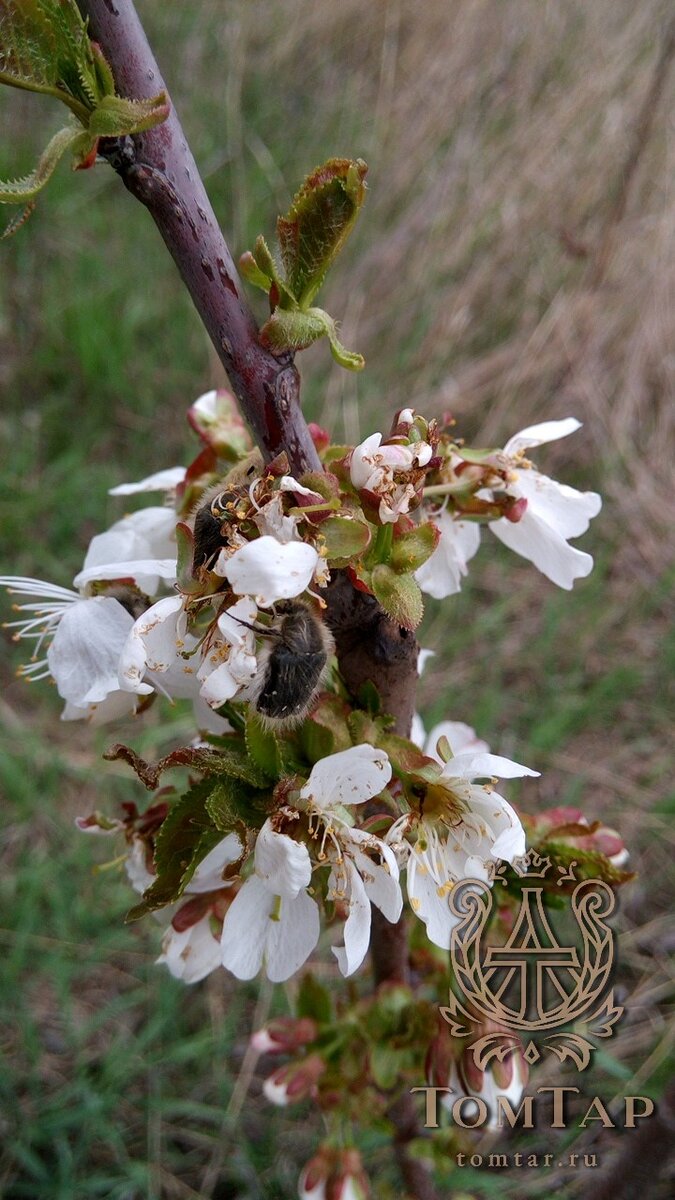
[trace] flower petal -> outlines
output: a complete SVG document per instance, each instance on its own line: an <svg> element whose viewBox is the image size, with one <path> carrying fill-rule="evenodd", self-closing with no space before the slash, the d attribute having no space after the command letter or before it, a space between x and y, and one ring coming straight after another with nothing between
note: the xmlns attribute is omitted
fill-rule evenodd
<svg viewBox="0 0 675 1200"><path fill-rule="evenodd" d="M436 882L429 871L427 866L416 858L412 850L408 862L406 884L410 904L415 915L425 924L428 938L436 945L445 950L449 950L453 926L460 920L451 913L448 903L448 896L450 888L446 888Z"/></svg>
<svg viewBox="0 0 675 1200"><path fill-rule="evenodd" d="M81 587L90 580L101 578L123 578L131 574L142 589L149 593L155 592L160 571L147 571L145 575L141 574L140 563L155 560L176 561L176 543L175 538L176 514L171 508L150 506L124 517L105 532L94 537L89 546L81 572L76 577L75 586ZM93 568L110 567L117 564L117 574L98 574ZM135 571L122 570L122 565L128 568L131 563L137 564ZM172 574L175 579L175 565Z"/></svg>
<svg viewBox="0 0 675 1200"><path fill-rule="evenodd" d="M112 692L101 702L91 703L84 707L79 707L67 701L60 716L61 721L83 720L95 728L131 715L136 711L138 701L136 695L120 690Z"/></svg>
<svg viewBox="0 0 675 1200"><path fill-rule="evenodd" d="M601 511L602 501L600 495L594 492L581 492L567 485L559 483L535 470L518 470L517 490L528 500L527 512L537 517L566 540L580 536L588 529L590 522Z"/></svg>
<svg viewBox="0 0 675 1200"><path fill-rule="evenodd" d="M363 881L352 862L345 858L341 867L334 867L329 880L329 894L347 894L348 912L343 931L344 945L331 947L343 976L348 976L358 969L366 955L369 945L371 921L370 904Z"/></svg>
<svg viewBox="0 0 675 1200"><path fill-rule="evenodd" d="M216 573L227 578L236 594L254 596L259 607L268 607L277 601L298 596L309 586L319 559L317 552L313 547L303 542L281 543L271 536L263 536L242 547L229 557L220 556L215 568Z"/></svg>
<svg viewBox="0 0 675 1200"><path fill-rule="evenodd" d="M141 559L115 562L92 566L79 572L73 580L74 585L83 591L89 583L105 580L132 579L143 592L151 594L157 591L160 580L170 583L175 581L177 567L175 557L165 559Z"/></svg>
<svg viewBox="0 0 675 1200"><path fill-rule="evenodd" d="M477 552L480 542L480 529L476 523L454 519L451 513L445 510L432 518L433 522L439 529L441 536L438 544L429 558L415 573L415 578L423 592L437 599L442 599L461 591L461 579L468 573L467 563Z"/></svg>
<svg viewBox="0 0 675 1200"><path fill-rule="evenodd" d="M300 969L314 949L319 939L320 927L319 909L315 901L305 892L301 891L293 898L284 897L280 899L280 910L278 919L270 922L268 933L266 951L266 966L268 978L273 982L284 982Z"/></svg>
<svg viewBox="0 0 675 1200"><path fill-rule="evenodd" d="M516 525L502 518L490 524L490 528L502 543L537 567L543 574L559 587L570 590L577 578L584 578L591 572L593 565L592 556L569 545L565 539L533 513L527 511Z"/></svg>
<svg viewBox="0 0 675 1200"><path fill-rule="evenodd" d="M437 758L436 747L441 738L446 738L455 757L470 751L473 754L484 753L489 754L489 747L487 743L478 738L474 728L462 722L445 721L434 726L422 743L425 753L432 757Z"/></svg>
<svg viewBox="0 0 675 1200"><path fill-rule="evenodd" d="M237 861L243 853L243 846L237 834L233 832L226 835L200 862L185 889L186 893L199 894L222 888L225 884L223 874L225 867Z"/></svg>
<svg viewBox="0 0 675 1200"><path fill-rule="evenodd" d="M399 871L395 856L391 848L379 839L362 830L352 829L350 835L354 863L362 879L367 896L391 923L397 922L401 914L403 901L399 881ZM381 863L374 861L358 844L373 846L385 862Z"/></svg>
<svg viewBox="0 0 675 1200"><path fill-rule="evenodd" d="M107 597L97 597L76 602L66 608L62 615L47 654L49 669L55 680L60 695L76 707L86 709L89 704L103 702L110 694L120 690L117 674L119 658L133 624L133 619L117 600Z"/></svg>
<svg viewBox="0 0 675 1200"><path fill-rule="evenodd" d="M182 466L175 466L155 473L139 481L130 483L123 483L109 490L108 495L127 495L139 493L158 491L170 491L185 479L186 468Z"/></svg>
<svg viewBox="0 0 675 1200"><path fill-rule="evenodd" d="M183 623L183 604L181 596L170 596L159 601L137 619L130 632L120 657L119 668L119 684L122 689L146 695L153 690L153 685L173 698L195 698L199 687L195 665L181 656L197 647L197 639L178 630Z"/></svg>
<svg viewBox="0 0 675 1200"><path fill-rule="evenodd" d="M504 757L487 753L479 753L468 752L457 755L448 761L443 770L443 779L449 779L456 778L471 781L475 779L506 778L517 778L527 776L538 777L540 773Z"/></svg>
<svg viewBox="0 0 675 1200"><path fill-rule="evenodd" d="M262 827L256 840L255 849L255 872L274 896L293 897L310 884L312 869L309 854L306 846L286 835L275 831L269 819Z"/></svg>
<svg viewBox="0 0 675 1200"><path fill-rule="evenodd" d="M506 443L503 453L508 456L514 456L529 448L534 447L569 436L581 427L582 423L575 418L570 417L564 419L544 422L528 427L516 434Z"/></svg>
<svg viewBox="0 0 675 1200"><path fill-rule="evenodd" d="M170 925L163 938L162 952L156 963L165 963L173 976L188 984L195 983L203 979L221 965L221 955L219 942L211 930L210 917L206 915L186 930L178 932Z"/></svg>
<svg viewBox="0 0 675 1200"><path fill-rule="evenodd" d="M320 760L313 768L310 775L300 794L305 799L311 799L317 808L325 809L343 805L351 805L363 803L381 792L391 778L392 770L386 752L363 743Z"/></svg>
<svg viewBox="0 0 675 1200"><path fill-rule="evenodd" d="M320 931L319 912L316 904L304 891L292 898L275 896L255 874L246 881L230 906L225 916L222 935L222 962L238 979L252 979L258 972L265 958L268 977L274 982L283 982L302 966L317 943Z"/></svg>
<svg viewBox="0 0 675 1200"><path fill-rule="evenodd" d="M240 980L254 979L262 966L270 917L276 901L274 896L256 876L251 876L242 886L225 914L221 939L222 964Z"/></svg>

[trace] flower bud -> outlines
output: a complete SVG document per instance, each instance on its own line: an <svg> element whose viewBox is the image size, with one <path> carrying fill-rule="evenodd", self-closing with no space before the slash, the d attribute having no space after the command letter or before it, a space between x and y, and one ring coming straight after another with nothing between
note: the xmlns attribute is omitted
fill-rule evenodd
<svg viewBox="0 0 675 1200"><path fill-rule="evenodd" d="M327 1067L320 1055L314 1054L292 1062L281 1067L266 1079L263 1084L263 1092L268 1101L279 1106L285 1106L315 1094L317 1082Z"/></svg>
<svg viewBox="0 0 675 1200"><path fill-rule="evenodd" d="M487 1106L490 1118L487 1127L492 1129L496 1123L498 1097L503 1096L512 1104L518 1103L528 1078L528 1068L521 1043L513 1034L493 1022L485 1022L474 1026L474 1035L469 1046L452 1036L446 1027L441 1026L427 1053L427 1077L429 1084L452 1089L441 1100L448 1107L460 1096L482 1099ZM496 1048L501 1038L508 1041L508 1051L502 1059L494 1054L485 1068L481 1068L475 1060L473 1047L478 1039L493 1036Z"/></svg>
<svg viewBox="0 0 675 1200"><path fill-rule="evenodd" d="M370 1190L367 1177L363 1169L359 1152L355 1148L335 1149L329 1146L322 1146L314 1157L305 1167L299 1179L298 1194L300 1200L368 1200Z"/></svg>
<svg viewBox="0 0 675 1200"><path fill-rule="evenodd" d="M308 426L309 432L316 449L320 454L330 443L330 434L326 430L316 423L310 422Z"/></svg>
<svg viewBox="0 0 675 1200"><path fill-rule="evenodd" d="M528 502L526 498L522 497L517 499L509 500L505 505L503 511L503 515L507 520L513 524L519 523L522 519L528 507Z"/></svg>
<svg viewBox="0 0 675 1200"><path fill-rule="evenodd" d="M279 1017L270 1021L261 1029L253 1033L250 1040L252 1048L258 1052L270 1054L291 1053L315 1040L319 1028L313 1019L307 1018Z"/></svg>

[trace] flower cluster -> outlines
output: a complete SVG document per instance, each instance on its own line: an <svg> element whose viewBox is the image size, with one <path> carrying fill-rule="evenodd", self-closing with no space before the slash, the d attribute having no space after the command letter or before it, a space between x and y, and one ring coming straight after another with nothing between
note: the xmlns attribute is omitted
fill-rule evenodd
<svg viewBox="0 0 675 1200"><path fill-rule="evenodd" d="M445 720L427 732L416 714L409 739L398 735L377 694L377 677L360 703L348 693L336 662L329 585L339 571L405 629L414 630L423 616L423 592L440 599L458 591L485 527L564 589L591 570L592 557L569 545L599 510L600 500L541 475L524 453L579 428L573 419L531 427L496 450L470 450L446 428L406 408L397 414L389 434L373 433L355 447L331 446L325 430L310 427L324 470L294 478L285 454L266 464L253 446L228 392L200 396L187 417L202 446L194 461L112 489L113 497L157 497L161 501L123 516L92 541L71 589L28 578L0 577L16 600L13 638L33 644L32 660L18 672L30 681L51 677L64 703L62 718L101 724L142 714L152 703L192 703L196 737L152 765L119 743L105 757L126 761L154 796L144 813L126 803L119 818L95 811L75 822L83 833L124 838L126 875L137 896L129 920L152 912L161 927L160 963L185 984L196 984L221 967L241 981L264 973L275 983L300 975L295 1017L276 1018L251 1039L258 1054L286 1057L264 1078L263 1093L276 1106L311 1100L338 1131L346 1125L356 1096L375 1120L386 1123L393 1088L418 1086L424 1063L430 1085L445 1089L447 1110L458 1095L494 1114L499 1096L516 1105L528 1076L522 1047L513 1034L485 1024L483 1038L501 1045L480 1067L439 1013L438 1000L449 988L448 953L458 921L450 894L465 879L500 884L491 936L507 938L520 900L519 862L528 844L557 865L557 897L575 879L571 866L616 886L629 877L620 835L569 807L520 815L498 782L537 776L537 771L498 755L465 723ZM363 964L370 944L373 906L393 925L408 906L409 962L420 989L391 983L339 1005L308 969L313 956L351 978ZM297 1187L301 1200L365 1200L371 1192L357 1149L331 1137L305 1166ZM188 769L189 781L183 791L161 779L175 768Z"/></svg>
<svg viewBox="0 0 675 1200"><path fill-rule="evenodd" d="M285 456L265 465L252 447L228 393L213 392L199 398L187 416L203 447L189 468L175 467L111 490L115 497L157 493L164 502L125 515L92 541L71 589L31 579L2 576L0 582L20 598L14 637L35 641L31 662L20 671L30 680L52 676L65 703L64 719L88 719L97 724L139 711L157 694L194 701L198 727L211 732L226 729L217 711L232 700L255 703L266 690L266 667L276 641L287 642L279 616L302 611L305 629L297 632L298 621L287 621L288 633L315 655L315 671L304 672L305 695L290 703L264 695L260 713L271 719L303 717L325 673L332 648L323 598L333 570L346 567L356 587L372 593L395 620L412 629L422 616L421 591L440 598L455 593L479 544L481 524L489 524L497 536L564 588L591 569L592 558L567 543L585 530L601 504L595 493L580 493L539 473L525 457L526 449L574 432L579 423L571 419L534 426L511 439L502 451L471 451L409 408L397 414L390 435L372 434L355 448L330 448L322 431L315 431L327 470L296 481L289 473ZM297 671L293 683L302 692Z"/></svg>
<svg viewBox="0 0 675 1200"><path fill-rule="evenodd" d="M404 894L433 947L448 950L455 921L447 897L458 880L492 878L496 863L513 864L525 852L525 829L513 806L495 788L497 780L536 775L532 769L493 754L465 724L443 723L426 736L417 717L412 740L393 736L387 714L351 708L332 660L334 646L326 597L332 572L345 568L356 587L372 593L398 623L412 628L421 617L421 589L439 597L456 590L484 524L564 587L590 569L591 559L567 544L598 510L600 500L542 477L523 455L528 448L575 431L577 421L553 422L524 431L499 451L470 451L437 424L406 409L397 414L389 435L372 434L356 447L331 447L323 430L312 430L326 470L295 479L283 454L266 465L255 451L228 392L210 392L194 403L187 417L202 446L189 467L174 467L112 490L113 496L159 495L163 502L125 515L91 542L72 590L35 580L3 577L0 582L21 599L13 636L35 642L32 661L19 672L32 680L51 675L65 704L62 717L100 723L142 711L158 697L192 701L199 738L152 768L122 746L112 753L127 759L147 785L157 789L161 772L182 764L202 775L183 796L166 787L146 815L128 811L121 822L94 814L79 823L88 832L122 831L128 843L127 872L141 899L133 915L153 910L164 924L161 961L185 982L196 982L221 965L243 980L264 969L273 981L295 975L318 946L322 923L339 930L331 949L343 976L355 973L369 948L372 904L393 924L401 916Z"/></svg>

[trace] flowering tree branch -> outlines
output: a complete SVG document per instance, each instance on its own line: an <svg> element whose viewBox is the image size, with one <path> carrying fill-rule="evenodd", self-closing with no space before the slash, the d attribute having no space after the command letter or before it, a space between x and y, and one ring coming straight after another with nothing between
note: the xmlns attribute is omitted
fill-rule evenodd
<svg viewBox="0 0 675 1200"><path fill-rule="evenodd" d="M592 877L607 890L629 879L621 837L568 806L527 818L496 791L498 780L537 775L531 768L492 753L467 724L446 720L426 734L414 706L424 592L441 601L457 593L485 528L566 591L593 569L592 556L569 543L584 533L602 501L540 474L529 451L578 431L576 418L542 422L513 435L503 448L471 448L444 422L405 408L395 413L389 433L373 432L357 446L332 445L329 433L306 425L299 407L299 382L292 355L325 335L339 365L359 371L364 361L339 343L334 320L313 301L365 198L365 162L334 157L310 173L277 226L275 254L261 235L239 262L243 275L269 295L270 316L260 331L241 293L241 285L131 0L90 0L78 9L74 0L0 0L0 82L49 93L75 114L31 176L0 188L0 203L31 203L67 147L81 168L105 158L154 218L230 378L239 406L259 445L256 450L230 392L208 392L191 405L187 419L202 445L193 461L114 488L112 494L164 493L165 503L136 510L93 539L72 590L42 580L3 576L0 585L28 601L15 606L14 637L35 642L32 659L20 672L31 681L52 676L65 703L63 719L102 722L141 713L156 699L191 700L199 737L151 764L120 743L104 757L125 760L156 799L143 812L129 802L118 819L96 811L76 822L83 833L125 837L124 870L139 897L127 919L158 913L165 926L160 961L188 985L222 967L244 981L265 970L271 982L284 982L303 968L318 945L323 920L339 934L331 949L342 977L355 975L371 947L375 988L337 999L311 972L302 974L292 1016L269 1021L251 1037L257 1051L290 1058L263 1081L265 1098L281 1106L312 1097L327 1114L328 1134L297 1183L300 1200L365 1200L369 1187L358 1149L344 1134L361 1096L365 1123L388 1118L396 1159L410 1196L435 1200L435 1187L414 1146L421 1132L408 1088L424 1065L430 1085L479 1101L481 1124L500 1097L517 1101L527 1080L526 1058L518 1036L480 1057L514 1022L497 996L490 1012L458 1028L451 984L463 968L453 957L462 923L462 882L480 880L488 915L490 888L499 883L498 932L513 929L528 836L536 862L555 869L548 891ZM161 775L177 767L189 769L188 788L160 785ZM410 918L425 926L408 939L401 882L404 873ZM456 1140L451 1131L430 1149L436 1158ZM474 1046L455 1044L459 1031L479 1037ZM450 988L450 1009L432 1002Z"/></svg>
<svg viewBox="0 0 675 1200"><path fill-rule="evenodd" d="M290 354L278 358L261 345L255 320L173 104L167 120L152 131L99 146L132 194L148 209L181 275L226 372L244 414L266 459L286 450L292 471L299 474L322 467L299 403L300 379ZM340 572L329 596L328 623L334 632L341 676L354 697L366 681L376 679L384 710L394 716L397 733L408 735L414 710L418 647L413 633L389 617L373 598L357 591ZM170 98L132 0L78 0L92 37L101 45L122 95L143 97L162 90ZM371 944L375 982L408 982L407 937L404 918L392 925L375 910ZM419 1200L434 1200L435 1190L425 1166L406 1155L406 1143L420 1132L409 1096L389 1111L397 1130L396 1155L407 1185Z"/></svg>

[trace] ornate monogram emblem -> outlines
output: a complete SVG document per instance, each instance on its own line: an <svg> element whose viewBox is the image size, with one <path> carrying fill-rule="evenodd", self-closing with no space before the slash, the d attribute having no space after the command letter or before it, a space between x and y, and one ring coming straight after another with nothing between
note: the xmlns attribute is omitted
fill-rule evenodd
<svg viewBox="0 0 675 1200"><path fill-rule="evenodd" d="M609 985L614 955L613 933L606 923L616 904L611 888L600 879L578 881L571 898L571 910L577 925L581 945L560 946L543 902L544 886L533 881L544 879L551 868L550 860L531 851L515 866L523 880L521 904L508 940L504 946L483 946L483 940L493 901L493 892L485 882L469 879L456 886L449 896L450 909L459 920L453 931L450 953L456 981L462 995L462 1002L451 992L449 1006L440 1010L455 1036L468 1037L479 1027L483 1034L471 1046L475 1064L483 1070L493 1056L503 1060L516 1046L520 1037L527 1039L524 1054L530 1064L540 1059L543 1047L561 1060L570 1057L581 1072L588 1066L594 1044L588 1037L607 1038L623 1010L615 1005ZM573 862L569 868L558 867L558 885L576 880ZM496 883L505 869L501 865L492 875ZM485 1034L485 1022L500 1029ZM533 1034L547 1035L536 1045Z"/></svg>

